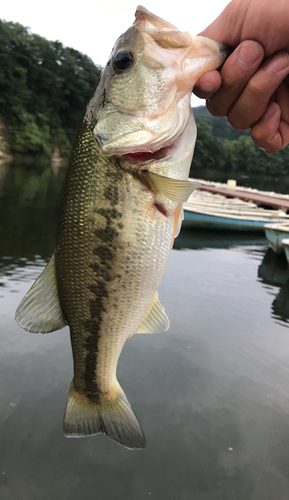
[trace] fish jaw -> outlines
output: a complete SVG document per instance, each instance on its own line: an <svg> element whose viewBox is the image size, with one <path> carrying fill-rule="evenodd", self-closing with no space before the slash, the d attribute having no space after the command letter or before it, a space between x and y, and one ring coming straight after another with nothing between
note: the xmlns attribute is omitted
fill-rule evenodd
<svg viewBox="0 0 289 500"><path fill-rule="evenodd" d="M189 101L186 95L180 102L172 102L164 112L156 117L153 115L146 115L139 117L130 115L126 115L114 107L108 107L105 113L94 129L94 134L99 144L102 153L107 156L132 154L137 153L154 153L173 144L176 139L181 135L186 128L191 111ZM113 135L110 131L113 130Z"/></svg>
<svg viewBox="0 0 289 500"><path fill-rule="evenodd" d="M192 161L197 133L197 130L194 118L193 113L190 113L187 125L184 131L174 142L171 146L162 149L152 154L148 153L121 155L118 159L120 165L124 170L133 172L148 171L171 178L184 180L188 179L190 167ZM162 198L162 204L164 201Z"/></svg>
<svg viewBox="0 0 289 500"><path fill-rule="evenodd" d="M190 95L196 81L205 72L218 68L225 60L227 53L224 45L203 37L193 37L187 32L181 32L171 24L152 14L142 7L137 7L135 24L118 39L107 66L103 73L97 90L87 109L86 120L94 125L94 136L101 151L107 156L144 152L153 152L170 145L184 132L190 115ZM123 51L128 51L133 55L134 61L131 67L121 73L115 70L116 57Z"/></svg>

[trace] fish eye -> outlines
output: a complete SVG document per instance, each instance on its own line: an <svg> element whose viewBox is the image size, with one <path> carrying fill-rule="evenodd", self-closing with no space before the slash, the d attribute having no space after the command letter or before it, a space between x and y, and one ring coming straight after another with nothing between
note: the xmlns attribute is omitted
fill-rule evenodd
<svg viewBox="0 0 289 500"><path fill-rule="evenodd" d="M135 61L135 60L134 56L132 52L126 49L123 49L118 52L115 57L113 62L113 66L116 73L121 73L127 70L132 67Z"/></svg>

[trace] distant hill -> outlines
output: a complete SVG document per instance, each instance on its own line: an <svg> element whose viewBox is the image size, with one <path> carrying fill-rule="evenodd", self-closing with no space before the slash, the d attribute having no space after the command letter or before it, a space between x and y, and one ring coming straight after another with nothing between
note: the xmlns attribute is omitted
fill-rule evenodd
<svg viewBox="0 0 289 500"><path fill-rule="evenodd" d="M194 177L194 170L212 169L218 171L245 173L264 174L289 174L289 146L274 155L268 156L255 144L251 138L248 130L242 133L238 133L229 123L227 118L215 118L210 114L205 106L193 108L198 130L197 138L193 160L192 162L190 175Z"/></svg>
<svg viewBox="0 0 289 500"><path fill-rule="evenodd" d="M244 135L249 136L249 131L247 130L241 133L237 132L230 124L227 117L217 118L211 115L206 107L207 106L201 106L193 108L192 107L195 118L196 123L208 123L212 128L212 136L230 140L237 140L240 136Z"/></svg>

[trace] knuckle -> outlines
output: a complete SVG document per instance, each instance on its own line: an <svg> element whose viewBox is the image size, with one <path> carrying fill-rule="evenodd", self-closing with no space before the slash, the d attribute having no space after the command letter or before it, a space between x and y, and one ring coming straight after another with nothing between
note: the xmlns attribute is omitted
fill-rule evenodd
<svg viewBox="0 0 289 500"><path fill-rule="evenodd" d="M255 143L260 147L265 148L266 150L265 146L268 146L268 138L264 132L261 127L254 127L256 128L252 128L250 134Z"/></svg>
<svg viewBox="0 0 289 500"><path fill-rule="evenodd" d="M263 88L262 84L254 79L249 80L249 81L245 90L248 94L254 97L256 97L262 95L264 89Z"/></svg>
<svg viewBox="0 0 289 500"><path fill-rule="evenodd" d="M262 140L266 140L268 136L268 131L266 125L262 124L262 122L258 121L251 127L250 134L251 136L254 141L256 140L260 141Z"/></svg>
<svg viewBox="0 0 289 500"><path fill-rule="evenodd" d="M276 136L272 137L268 136L268 134L260 127L256 127L256 129L251 129L251 137L257 146L258 146L262 149L263 149L266 154L272 154L279 150L278 143L278 139Z"/></svg>
<svg viewBox="0 0 289 500"><path fill-rule="evenodd" d="M226 112L219 103L215 102L213 99L209 99L206 101L206 105L209 112L215 117L222 117L226 116Z"/></svg>
<svg viewBox="0 0 289 500"><path fill-rule="evenodd" d="M236 79L236 75L234 75L231 77L227 76L223 76L223 80L222 89L224 92L230 92L239 93L243 90L244 84L240 82L240 78Z"/></svg>
<svg viewBox="0 0 289 500"><path fill-rule="evenodd" d="M238 131L244 131L247 127L248 129L248 125L244 123L243 116L239 113L234 113L234 111L233 111L229 113L228 118L230 125Z"/></svg>

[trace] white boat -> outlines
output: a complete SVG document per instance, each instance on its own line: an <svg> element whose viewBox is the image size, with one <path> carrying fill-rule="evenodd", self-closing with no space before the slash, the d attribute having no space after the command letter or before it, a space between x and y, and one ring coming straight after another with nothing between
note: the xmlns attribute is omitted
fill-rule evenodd
<svg viewBox="0 0 289 500"><path fill-rule="evenodd" d="M266 237L272 249L278 254L282 253L285 251L283 241L284 240L289 237L289 222L285 222L287 223L275 224L269 224L265 226L265 231Z"/></svg>
<svg viewBox="0 0 289 500"><path fill-rule="evenodd" d="M264 231L265 224L279 224L283 222L289 223L289 215L280 209L263 208L252 202L244 201L235 197L229 198L225 196L204 191L196 190L183 205L184 211L184 216L183 227L193 227L240 231Z"/></svg>

